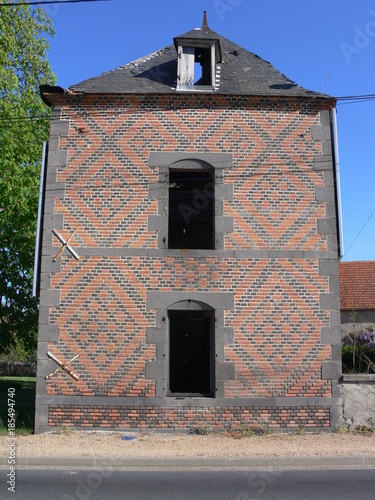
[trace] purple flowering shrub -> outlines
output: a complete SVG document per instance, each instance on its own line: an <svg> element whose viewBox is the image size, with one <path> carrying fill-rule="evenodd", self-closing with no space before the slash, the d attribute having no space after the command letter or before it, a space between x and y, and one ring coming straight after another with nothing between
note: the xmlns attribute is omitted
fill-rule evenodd
<svg viewBox="0 0 375 500"><path fill-rule="evenodd" d="M342 343L342 351L343 373L375 373L375 328L371 326L371 327L344 336Z"/></svg>

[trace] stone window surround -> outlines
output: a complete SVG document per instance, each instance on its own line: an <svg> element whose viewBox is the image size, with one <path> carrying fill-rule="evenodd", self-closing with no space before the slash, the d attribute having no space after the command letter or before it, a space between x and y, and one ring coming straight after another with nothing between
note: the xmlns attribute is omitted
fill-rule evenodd
<svg viewBox="0 0 375 500"><path fill-rule="evenodd" d="M148 215L148 230L158 232L158 249L165 249L165 256L179 255L184 250L168 249L168 181L170 168L190 170L195 169L211 168L214 170L215 188L215 218L214 222L215 232L215 250L220 250L224 249L224 235L233 231L233 217L224 216L224 200L229 201L233 201L233 185L229 184L224 184L224 169L231 169L233 166L233 158L231 154L219 153L150 153L149 162L150 169L158 169L158 183L149 183L149 199L154 200L158 200L158 215ZM189 250L189 256L194 256L194 252L199 252L201 255L202 250L197 249L195 250Z"/></svg>
<svg viewBox="0 0 375 500"><path fill-rule="evenodd" d="M146 309L154 309L156 313L156 327L146 327L146 344L156 344L156 356L155 361L146 362L146 378L155 380L156 398L176 398L176 396L168 396L168 381L169 377L168 370L169 362L168 358L169 346L169 331L168 310L214 310L214 381L215 389L214 398L223 398L225 393L224 382L235 378L235 363L225 361L224 345L234 344L234 328L224 326L224 310L234 310L234 293L186 292L155 292L147 292Z"/></svg>

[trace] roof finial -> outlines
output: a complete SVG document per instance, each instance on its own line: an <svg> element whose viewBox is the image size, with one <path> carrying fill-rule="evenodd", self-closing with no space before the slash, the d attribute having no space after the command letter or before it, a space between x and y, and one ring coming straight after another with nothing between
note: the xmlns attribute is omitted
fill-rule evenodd
<svg viewBox="0 0 375 500"><path fill-rule="evenodd" d="M203 18L202 30L203 29L210 29L208 28L207 19L207 11L204 11Z"/></svg>

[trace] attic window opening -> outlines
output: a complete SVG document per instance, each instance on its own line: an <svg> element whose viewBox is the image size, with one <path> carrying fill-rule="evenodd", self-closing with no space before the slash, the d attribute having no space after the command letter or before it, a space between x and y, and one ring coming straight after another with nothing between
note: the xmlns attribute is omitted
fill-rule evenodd
<svg viewBox="0 0 375 500"><path fill-rule="evenodd" d="M205 48L196 48L195 51L194 77L194 85L212 85L211 74L211 49Z"/></svg>
<svg viewBox="0 0 375 500"><path fill-rule="evenodd" d="M180 47L179 58L179 76L178 81L180 90L199 90L199 87L212 90L214 85L213 78L215 63L215 61L211 59L214 57L213 47L194 47L184 46Z"/></svg>

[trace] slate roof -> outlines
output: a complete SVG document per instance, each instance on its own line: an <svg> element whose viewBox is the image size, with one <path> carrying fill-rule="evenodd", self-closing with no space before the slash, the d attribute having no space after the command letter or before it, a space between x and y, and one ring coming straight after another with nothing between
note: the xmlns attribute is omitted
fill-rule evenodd
<svg viewBox="0 0 375 500"><path fill-rule="evenodd" d="M341 310L352 310L353 302L355 310L375 310L375 261L352 261L348 262L339 262L339 277L340 307Z"/></svg>
<svg viewBox="0 0 375 500"><path fill-rule="evenodd" d="M283 75L268 62L241 47L208 28L201 29L197 28L175 38L206 39L218 39L220 44L222 60L217 66L216 83L215 93L228 95L286 96L333 99L329 96L304 89ZM177 67L177 53L175 43L168 46L149 55L119 67L101 75L71 86L69 90L74 92L85 93L176 93Z"/></svg>

